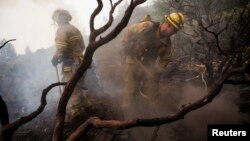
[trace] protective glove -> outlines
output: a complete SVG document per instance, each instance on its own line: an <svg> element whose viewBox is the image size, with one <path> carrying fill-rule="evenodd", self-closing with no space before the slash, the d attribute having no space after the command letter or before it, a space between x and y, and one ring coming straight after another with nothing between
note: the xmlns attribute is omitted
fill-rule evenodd
<svg viewBox="0 0 250 141"><path fill-rule="evenodd" d="M55 57L53 57L51 61L51 62L53 66L57 66L59 62L57 58Z"/></svg>

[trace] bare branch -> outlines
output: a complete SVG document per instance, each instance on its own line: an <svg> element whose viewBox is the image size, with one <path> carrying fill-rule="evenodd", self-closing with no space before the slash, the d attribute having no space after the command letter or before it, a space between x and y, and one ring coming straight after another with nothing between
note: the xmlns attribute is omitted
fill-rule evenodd
<svg viewBox="0 0 250 141"><path fill-rule="evenodd" d="M12 41L15 41L17 39L12 39L7 41L2 45L0 46L0 50L2 48L8 43Z"/></svg>
<svg viewBox="0 0 250 141"><path fill-rule="evenodd" d="M230 24L231 20L225 24L227 25L223 26L225 27L221 29L216 33L210 30L209 29L209 28L219 24L220 23L220 19L222 18L218 18L216 22L216 19L210 21L212 22L207 26L206 27L202 24L204 23L201 23L202 28L207 32L211 34L215 37L216 43L216 45L219 51L220 56L221 54L227 56L228 54L223 51L220 46L219 41L219 35L228 28L229 24ZM229 20L230 19L232 19L235 14L236 10L237 9L233 9L232 15L231 13Z"/></svg>
<svg viewBox="0 0 250 141"><path fill-rule="evenodd" d="M123 17L119 23L117 25L109 34L97 41L96 42L96 49L102 45L106 43L107 43L112 40L122 31L124 27L126 27L128 23L133 11L136 6L141 4L145 2L147 0L134 0L136 1L131 0L131 2L126 11L125 12L125 13Z"/></svg>
<svg viewBox="0 0 250 141"><path fill-rule="evenodd" d="M103 7L103 3L102 0L97 0L98 4L97 8L95 9L90 18L90 31L91 33L89 38L89 42L91 42L95 41L96 37L97 36L93 33L95 33L94 30L95 32L94 23L95 17L100 13Z"/></svg>
<svg viewBox="0 0 250 141"><path fill-rule="evenodd" d="M13 134L19 127L35 118L43 111L47 103L46 98L47 95L50 90L54 87L62 85L66 85L66 82L57 82L59 83L54 83L49 86L43 90L41 98L41 103L39 107L38 106L37 110L30 114L24 117L22 117L16 121L10 124L5 124L2 129L3 135L4 137L4 134L8 134L7 138L10 138L11 138ZM0 107L1 109L3 108L1 107ZM0 104L0 106L1 105L3 104ZM1 102L1 98L0 101ZM8 140L10 139L6 139Z"/></svg>
<svg viewBox="0 0 250 141"><path fill-rule="evenodd" d="M249 64L246 64L242 67L233 69L221 77L218 82L213 84L211 88L205 96L197 101L191 104L183 105L181 109L176 113L168 116L149 119L139 119L123 121L117 120L102 120L97 117L92 117L90 118L86 121L70 135L67 141L74 141L78 139L82 135L87 133L91 128L91 127L100 128L112 128L116 129L121 130L127 129L135 127L142 127L140 126L147 127L158 126L164 124L170 123L184 118L184 116L190 112L198 109L211 102L219 93L225 81L230 76L241 73L245 72Z"/></svg>
<svg viewBox="0 0 250 141"><path fill-rule="evenodd" d="M113 15L114 11L116 8L123 0L121 0L117 1L113 6L112 0L110 0L111 8L111 9L109 13L109 21L102 27L97 30L96 31L95 36L97 36L104 32L110 27L113 22Z"/></svg>
<svg viewBox="0 0 250 141"><path fill-rule="evenodd" d="M53 137L52 141L60 141L62 137L62 133L64 126L65 115L66 107L67 104L77 83L89 67L91 64L93 55L96 49L102 45L110 41L116 37L123 29L128 23L133 11L136 6L146 1L147 0L134 0L136 1L131 0L130 4L127 9L123 17L116 27L107 35L103 38L102 38L97 41L95 41L96 37L95 35L95 31L93 27L92 28L90 35L89 44L86 49L86 51L84 55L83 60L80 66L76 71L76 72L71 78L65 88L59 102L57 111L56 122L54 130ZM97 8L91 16L91 23L89 24L94 24L94 18L98 12ZM99 2L100 4L100 0L98 0ZM98 9L101 9L101 5L100 8Z"/></svg>
<svg viewBox="0 0 250 141"><path fill-rule="evenodd" d="M223 51L220 46L219 41L219 34L209 30L208 27L210 26L204 27L203 23L202 25L201 23L202 28L207 32L211 34L215 37L216 43L216 45L218 49L220 56L221 54L227 56L227 54L223 52ZM222 32L221 30L220 33Z"/></svg>

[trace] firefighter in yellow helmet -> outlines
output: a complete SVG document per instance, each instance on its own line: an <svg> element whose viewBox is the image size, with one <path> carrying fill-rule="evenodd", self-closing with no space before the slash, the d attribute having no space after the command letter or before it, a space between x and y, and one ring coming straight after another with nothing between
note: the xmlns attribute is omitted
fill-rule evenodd
<svg viewBox="0 0 250 141"><path fill-rule="evenodd" d="M75 27L69 23L71 21L72 17L68 11L63 9L59 9L55 10L52 16L53 21L58 25L58 28L56 34L55 40L56 46L56 50L53 57L51 61L54 67L55 66L59 65L57 64L62 62L62 72L63 76L62 81L64 82L68 82L81 63L83 55L83 52L85 48L84 41L80 31ZM83 109L84 100L85 98L83 94L84 87L83 80L84 82L83 77L78 83L70 99L67 109L67 113L66 120L70 121L71 120L76 117L80 115L80 113Z"/></svg>
<svg viewBox="0 0 250 141"><path fill-rule="evenodd" d="M170 37L178 31L182 29L184 24L184 17L182 13L177 12L169 14L164 17L165 19L163 23L155 22L151 21L151 18L147 16L145 19L138 23L132 25L128 27L124 30L122 43L123 42L124 49L126 61L125 80L125 91L123 105L122 105L125 109L131 106L135 101L136 95L141 95L146 98L153 102L157 99L160 77L163 72L165 67L167 66L171 59L171 42Z"/></svg>

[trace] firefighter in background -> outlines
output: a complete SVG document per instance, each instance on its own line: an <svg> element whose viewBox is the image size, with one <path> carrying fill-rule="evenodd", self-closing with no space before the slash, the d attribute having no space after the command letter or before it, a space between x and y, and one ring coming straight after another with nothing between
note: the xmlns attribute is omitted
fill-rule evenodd
<svg viewBox="0 0 250 141"><path fill-rule="evenodd" d="M85 48L84 41L80 31L75 27L69 23L71 21L72 17L68 11L62 9L58 9L54 11L52 18L53 20L58 26L55 39L56 46L56 50L53 57L51 61L54 67L55 65L55 68L58 64L62 62L62 72L63 76L62 81L64 82L68 82L79 66L82 60L83 56L83 52ZM84 90L87 89L83 86L84 84L83 77L78 83L69 101L67 108L67 113L66 120L70 121L76 117L78 117L84 108L84 102L86 98L86 95L84 98Z"/></svg>
<svg viewBox="0 0 250 141"><path fill-rule="evenodd" d="M158 94L160 77L163 72L165 67L167 66L171 59L171 43L170 36L174 35L179 30L183 28L184 22L184 17L182 13L176 12L169 15L165 15L163 23L155 22L151 21L151 19L149 15L143 20L135 24L128 27L124 30L123 38L122 42L124 47L126 68L125 71L125 91L123 105L122 105L125 109L131 106L131 104L135 103L135 98L137 94L141 94L144 97L150 99L151 102L155 102L157 100Z"/></svg>

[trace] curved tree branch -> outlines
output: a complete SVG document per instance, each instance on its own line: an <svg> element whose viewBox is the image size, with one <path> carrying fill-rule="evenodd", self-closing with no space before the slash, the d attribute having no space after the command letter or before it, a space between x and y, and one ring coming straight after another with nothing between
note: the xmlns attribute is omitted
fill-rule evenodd
<svg viewBox="0 0 250 141"><path fill-rule="evenodd" d="M219 36L222 32L223 30L224 32L224 29L219 32L220 33L216 33L214 32L209 30L208 28L209 26L208 27L204 27L203 24L201 24L204 30L209 33L213 35L214 36L216 41L216 45L218 49L220 55L221 54L227 56L227 54L223 52L223 51L220 46L219 40Z"/></svg>
<svg viewBox="0 0 250 141"><path fill-rule="evenodd" d="M97 41L96 40L95 47L96 49L101 46L107 43L112 40L122 31L124 27L126 27L132 14L135 7L145 2L147 0L134 0L136 1L131 0L131 2L127 9L126 9L125 13L123 17L119 23L117 25L109 34L102 38Z"/></svg>
<svg viewBox="0 0 250 141"><path fill-rule="evenodd" d="M9 124L3 124L2 133L3 137L6 141L11 140L13 134L19 127L35 118L41 113L42 113L47 103L46 98L47 95L50 90L54 87L62 85L66 85L66 82L57 82L59 83L54 83L49 86L43 90L41 98L41 103L37 110L30 114L24 117L22 117L14 122ZM8 113L8 110L7 112L6 110L5 114ZM0 105L1 106L3 105L1 103ZM0 104L1 102L1 100L0 98ZM1 109L3 107L0 107ZM6 109L7 110L7 106ZM2 116L2 113L1 114Z"/></svg>
<svg viewBox="0 0 250 141"><path fill-rule="evenodd" d="M96 49L102 45L110 41L116 37L128 23L133 11L136 6L146 1L147 0L134 0L136 1L131 0L130 4L127 9L122 19L118 24L108 35L103 38L102 38L97 41L95 41L96 37L96 33L94 29L91 25L92 29L90 35L89 44L86 49L86 51L84 55L83 60L80 66L77 70L76 72L69 81L64 90L61 98L60 99L58 106L56 120L55 126L53 134L53 138L52 141L60 141L62 137L62 133L64 126L65 114L66 110L66 106L73 91L77 83L89 67L91 64L93 55ZM97 8L91 16L91 22L90 24L94 24L94 20L93 20L97 13L99 13ZM101 4L100 0L97 1Z"/></svg>
<svg viewBox="0 0 250 141"><path fill-rule="evenodd" d="M184 118L184 116L190 112L198 109L213 101L212 100L219 94L224 83L227 79L229 77L233 75L245 72L249 64L245 64L243 67L239 68L233 69L228 72L219 79L217 83L215 83L204 97L195 102L191 104L183 105L181 109L176 113L175 114L163 117L154 118L148 119L139 119L123 121L117 120L101 120L100 118L96 117L92 117L90 118L86 121L70 135L67 141L74 141L78 139L82 135L87 133L91 128L91 127L100 128L112 128L121 130L130 128L143 126L146 127L158 126L164 124L173 122Z"/></svg>
<svg viewBox="0 0 250 141"><path fill-rule="evenodd" d="M104 32L110 27L113 22L113 18L114 20L113 15L114 11L116 8L123 0L121 0L117 1L113 6L112 1L113 0L110 0L111 8L111 9L109 13L109 21L102 27L97 30L96 31L96 36L97 36Z"/></svg>
<svg viewBox="0 0 250 141"><path fill-rule="evenodd" d="M222 32L226 30L231 22L232 21L227 22L225 26L216 33L208 29L211 27L215 25L220 24L220 21L216 22L215 22L216 20L214 19L213 21L212 19L210 25L206 26L206 27L201 23L202 28L207 32L211 34L215 37L216 43L216 45L218 49L220 56L221 54L227 56L228 54L223 51L220 46L219 40L219 36ZM233 11L229 18L230 19L232 19L235 14L236 10L237 9L233 9ZM219 17L218 21L220 19Z"/></svg>
<svg viewBox="0 0 250 141"><path fill-rule="evenodd" d="M95 18L101 11L103 7L103 4L102 0L97 0L98 6L97 7L92 14L90 18L90 30L91 34L90 32L89 42L94 42L96 38L95 30L94 26L94 22Z"/></svg>
<svg viewBox="0 0 250 141"><path fill-rule="evenodd" d="M2 48L8 43L12 41L15 41L17 39L10 39L12 40L7 40L4 44L0 46L0 50Z"/></svg>

